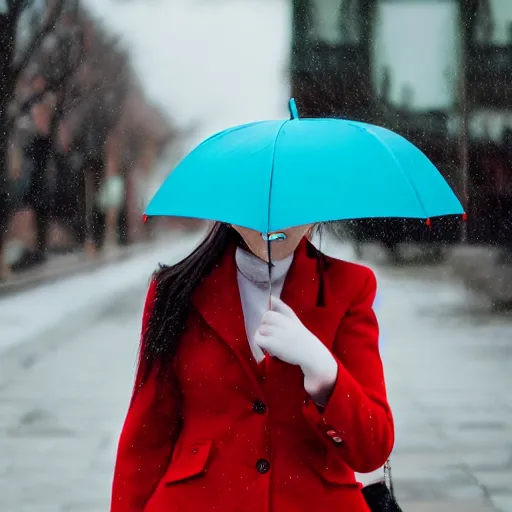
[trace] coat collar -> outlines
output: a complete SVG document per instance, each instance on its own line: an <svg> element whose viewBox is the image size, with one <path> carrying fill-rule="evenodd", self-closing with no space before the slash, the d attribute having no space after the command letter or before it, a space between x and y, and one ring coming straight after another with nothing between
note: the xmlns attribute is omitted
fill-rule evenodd
<svg viewBox="0 0 512 512"><path fill-rule="evenodd" d="M308 241L304 239L297 249L294 261L285 282L281 299L292 308L306 328L314 334L327 346L331 349L339 322L338 308L328 300L324 306L324 300L328 291L328 283L323 273L327 272L329 264L326 260L324 264L324 272L320 269L321 263L318 250Z"/></svg>
<svg viewBox="0 0 512 512"><path fill-rule="evenodd" d="M237 271L235 258L236 244L232 244L227 249L221 261L199 286L194 294L193 305L206 322L233 351L247 371L255 376L256 365L248 344L237 278ZM285 282L281 297L295 312L304 325L330 348L340 320L335 308L319 306L318 302L321 283L318 258L314 247L305 239L299 244Z"/></svg>

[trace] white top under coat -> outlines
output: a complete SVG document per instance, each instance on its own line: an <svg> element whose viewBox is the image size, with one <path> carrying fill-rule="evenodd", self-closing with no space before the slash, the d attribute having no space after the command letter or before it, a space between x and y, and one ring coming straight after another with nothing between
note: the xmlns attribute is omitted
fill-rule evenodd
<svg viewBox="0 0 512 512"><path fill-rule="evenodd" d="M267 263L241 248L237 248L236 254L237 278L243 312L246 331L250 348L255 360L259 363L265 358L261 349L254 344L254 337L260 325L263 314L267 311L269 302L269 279ZM280 297L288 271L293 260L293 253L287 258L273 262L272 273L272 295Z"/></svg>

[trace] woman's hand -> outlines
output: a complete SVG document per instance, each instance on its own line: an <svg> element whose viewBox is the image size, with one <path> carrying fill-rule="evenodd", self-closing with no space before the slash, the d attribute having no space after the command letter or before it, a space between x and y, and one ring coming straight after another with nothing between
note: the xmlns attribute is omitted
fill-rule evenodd
<svg viewBox="0 0 512 512"><path fill-rule="evenodd" d="M262 350L287 363L300 366L304 374L304 388L318 405L325 406L336 381L338 369L337 363L332 354L323 343L304 326L291 308L278 298L272 297L272 309L264 314L260 327L255 336L254 341Z"/></svg>

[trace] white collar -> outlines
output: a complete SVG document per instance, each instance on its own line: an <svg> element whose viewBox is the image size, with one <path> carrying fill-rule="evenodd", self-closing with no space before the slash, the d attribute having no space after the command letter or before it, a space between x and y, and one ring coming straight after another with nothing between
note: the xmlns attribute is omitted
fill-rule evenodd
<svg viewBox="0 0 512 512"><path fill-rule="evenodd" d="M239 247L238 247L235 254L237 268L241 275L257 285L267 287L269 282L269 277L268 264L253 254ZM284 280L293 261L294 255L293 253L284 259L273 261L271 276L272 284L276 284Z"/></svg>

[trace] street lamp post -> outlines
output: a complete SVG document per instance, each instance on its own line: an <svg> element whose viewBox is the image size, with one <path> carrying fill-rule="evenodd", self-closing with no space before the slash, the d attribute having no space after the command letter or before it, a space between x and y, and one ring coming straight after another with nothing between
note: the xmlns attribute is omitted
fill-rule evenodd
<svg viewBox="0 0 512 512"><path fill-rule="evenodd" d="M467 9L466 0L461 0L459 4L460 43L459 70L459 85L460 89L459 100L460 128L459 142L460 162L460 185L461 201L464 209L467 213L469 205L469 116L468 93L467 72L468 50L470 36L467 15ZM463 243L467 242L468 237L467 222L461 222L461 239Z"/></svg>

